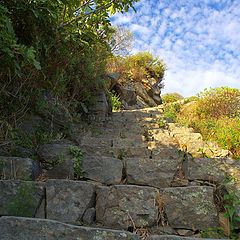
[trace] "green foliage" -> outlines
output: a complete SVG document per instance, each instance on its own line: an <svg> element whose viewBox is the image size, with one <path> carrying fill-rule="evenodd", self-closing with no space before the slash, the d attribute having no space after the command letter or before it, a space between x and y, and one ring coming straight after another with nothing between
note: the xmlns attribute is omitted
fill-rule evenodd
<svg viewBox="0 0 240 240"><path fill-rule="evenodd" d="M66 102L69 107L74 111L79 111L73 107L82 105L80 103L87 105L94 104L94 96L98 89L102 87L104 79L107 58L112 54L108 43L112 33L109 15L118 12L128 11L137 0L123 0L119 1L103 0L92 0L86 1L80 0L60 0L56 1L48 0L29 1L23 0L2 0L0 4L0 108L0 122L5 121L13 128L22 117L34 107L35 102L42 90L47 90Z"/></svg>
<svg viewBox="0 0 240 240"><path fill-rule="evenodd" d="M175 122L177 118L177 114L179 113L180 109L180 104L176 103L174 103L172 104L166 105L164 109L164 118L168 119L167 120Z"/></svg>
<svg viewBox="0 0 240 240"><path fill-rule="evenodd" d="M240 158L240 120L239 116L240 104L240 90L226 87L222 87L220 88L205 90L204 92L200 93L198 98L194 99L195 102L192 102L182 106L181 110L177 117L177 121L186 125L194 128L198 132L202 134L205 140L212 140L217 142L220 147L230 150L233 154L234 158Z"/></svg>
<svg viewBox="0 0 240 240"><path fill-rule="evenodd" d="M184 97L177 93L166 93L168 94L164 94L160 97L162 97L163 103L171 103L175 102L179 100L182 100L183 98Z"/></svg>
<svg viewBox="0 0 240 240"><path fill-rule="evenodd" d="M159 126L159 128L164 128L165 127L165 123L164 118L159 118L158 122L157 122Z"/></svg>
<svg viewBox="0 0 240 240"><path fill-rule="evenodd" d="M204 238L212 238L210 239L219 238L223 238L225 237L224 232L222 228L209 228L203 231L201 231L201 237Z"/></svg>
<svg viewBox="0 0 240 240"><path fill-rule="evenodd" d="M141 52L136 54L124 57L116 56L109 59L108 64L108 71L111 72L115 72L120 73L122 79L129 81L127 80L139 81L144 78L156 78L159 82L160 83L163 79L166 68L166 66L164 62L158 58L152 57L154 56L150 53L146 52Z"/></svg>
<svg viewBox="0 0 240 240"><path fill-rule="evenodd" d="M62 138L62 134L56 131L52 130L51 130L45 126L41 125L40 125L36 127L32 133L27 133L20 129L12 129L10 132L10 136L9 140L16 146L19 146L30 149L35 149L40 145L49 143L53 140L61 139Z"/></svg>
<svg viewBox="0 0 240 240"><path fill-rule="evenodd" d="M239 116L240 112L240 91L237 89L226 87L221 87L219 88L212 88L208 90L207 89L199 94L198 109L198 113L203 116L206 117L220 118L221 116L234 117Z"/></svg>
<svg viewBox="0 0 240 240"><path fill-rule="evenodd" d="M15 196L8 201L6 208L9 215L25 217L33 217L33 215L35 211L35 206L34 202L33 195L35 192L35 188L32 182L23 182L19 187Z"/></svg>
<svg viewBox="0 0 240 240"><path fill-rule="evenodd" d="M83 174L82 165L82 161L83 155L80 148L76 146L71 146L70 149L69 149L74 158L74 174L77 179L80 179L81 178Z"/></svg>
<svg viewBox="0 0 240 240"><path fill-rule="evenodd" d="M111 93L111 99L112 109L116 111L116 110L120 110L122 105L122 104L121 100L119 96L113 93Z"/></svg>

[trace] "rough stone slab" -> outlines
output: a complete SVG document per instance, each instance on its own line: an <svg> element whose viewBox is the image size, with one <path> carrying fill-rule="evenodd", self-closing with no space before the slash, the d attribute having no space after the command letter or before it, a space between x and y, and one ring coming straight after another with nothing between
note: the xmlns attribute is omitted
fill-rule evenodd
<svg viewBox="0 0 240 240"><path fill-rule="evenodd" d="M112 228L123 229L128 229L128 227L133 227L133 221L136 227L150 227L157 224L158 211L158 207L154 205L157 193L157 189L150 187L144 187L128 185L116 185L112 187L99 187L97 190L96 213L96 220L104 226Z"/></svg>
<svg viewBox="0 0 240 240"><path fill-rule="evenodd" d="M161 193L163 198L166 213L169 224L172 228L190 229L197 230L202 230L219 226L217 209L214 204L213 193L213 187L198 186L200 187L187 187L169 188L161 189Z"/></svg>
<svg viewBox="0 0 240 240"><path fill-rule="evenodd" d="M157 147L152 149L152 158L157 159L180 159L178 158L182 157L182 155L180 151L175 147L169 147L159 146Z"/></svg>
<svg viewBox="0 0 240 240"><path fill-rule="evenodd" d="M57 143L45 144L40 146L37 151L38 155L43 163L44 168L48 170L47 173L47 177L53 179L64 179L68 178L73 179L74 177L74 159L73 161L74 156L71 154L70 149L73 145L69 143L61 142L55 142Z"/></svg>
<svg viewBox="0 0 240 240"><path fill-rule="evenodd" d="M46 183L47 213L47 218L63 222L77 224L81 223L84 214L87 209L94 207L95 197L95 185L87 182L66 180L48 180Z"/></svg>
<svg viewBox="0 0 240 240"><path fill-rule="evenodd" d="M13 215L33 217L37 216L44 217L45 213L41 206L45 200L44 183L40 182L25 181L15 180L0 180L0 215Z"/></svg>
<svg viewBox="0 0 240 240"><path fill-rule="evenodd" d="M201 158L196 158L194 159L189 159L188 162L188 176L189 180L201 180L214 182L219 183L223 182L225 179L225 164L224 159Z"/></svg>
<svg viewBox="0 0 240 240"><path fill-rule="evenodd" d="M106 229L85 227L66 224L58 222L53 220L39 219L24 218L10 217L0 217L0 227L1 231L0 240L44 240L42 239L50 240L131 240L140 240L137 236L128 232Z"/></svg>
<svg viewBox="0 0 240 240"><path fill-rule="evenodd" d="M171 183L179 165L182 161L181 158L177 159L154 159L134 158L129 158L124 162L126 162L126 166L127 178L128 183L133 184L142 185L146 185L160 188L169 187L170 187Z"/></svg>
<svg viewBox="0 0 240 240"><path fill-rule="evenodd" d="M10 179L29 180L33 180L40 174L41 168L40 170L40 165L38 161L28 158L12 157L8 157L0 156L0 178L5 179Z"/></svg>
<svg viewBox="0 0 240 240"><path fill-rule="evenodd" d="M94 146L109 147L129 147L129 146L133 147L137 146L136 147L146 146L146 145L143 141L140 134L138 135L140 136L136 136L133 138L123 138L115 137L117 138L112 138L106 137L108 138L104 138L96 137L98 138L92 137L86 137L82 138L81 143L79 144L83 145L90 144Z"/></svg>
<svg viewBox="0 0 240 240"><path fill-rule="evenodd" d="M94 155L96 156L84 156L82 160L82 165L83 177L87 179L89 179L106 184L120 184L122 177L123 164L121 160L115 158L99 156Z"/></svg>
<svg viewBox="0 0 240 240"><path fill-rule="evenodd" d="M132 146L124 147L107 147L97 146L93 146L90 144L86 145L81 145L81 147L80 147L84 155L88 155L97 154L102 155L108 157L112 157L122 159L122 158L133 157L149 157L151 154L150 150L145 146L141 147L130 147Z"/></svg>

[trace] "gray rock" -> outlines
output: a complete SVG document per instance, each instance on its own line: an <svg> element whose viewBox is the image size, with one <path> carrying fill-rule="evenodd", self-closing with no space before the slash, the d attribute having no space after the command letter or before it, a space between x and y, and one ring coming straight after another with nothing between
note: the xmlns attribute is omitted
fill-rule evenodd
<svg viewBox="0 0 240 240"><path fill-rule="evenodd" d="M225 173L226 175L225 168L225 163L223 159L202 158L201 158L197 158L193 159L189 159L188 162L188 176L189 180L201 180L214 182L218 183L222 183L225 179Z"/></svg>
<svg viewBox="0 0 240 240"><path fill-rule="evenodd" d="M118 184L121 182L123 165L121 160L115 158L99 156L94 155L96 156L84 156L82 162L83 177L87 179L90 179L99 182L107 184Z"/></svg>
<svg viewBox="0 0 240 240"><path fill-rule="evenodd" d="M40 207L45 199L44 183L38 182L25 181L11 180L0 180L0 215L8 215L23 216L34 217L37 215L40 217L44 217L45 214Z"/></svg>
<svg viewBox="0 0 240 240"><path fill-rule="evenodd" d="M96 218L96 212L95 208L90 208L86 210L83 216L83 223L89 225L93 224L95 222Z"/></svg>
<svg viewBox="0 0 240 240"><path fill-rule="evenodd" d="M41 116L34 115L30 115L26 117L21 124L19 129L25 133L26 134L35 134L36 131L39 127L44 125L45 124L43 118L39 117Z"/></svg>
<svg viewBox="0 0 240 240"><path fill-rule="evenodd" d="M158 212L158 207L154 205L157 193L157 189L149 187L145 187L126 185L116 185L112 187L99 187L97 190L96 213L96 220L104 226L112 228L128 229L129 227L133 227L133 223L137 227L150 227L157 224Z"/></svg>
<svg viewBox="0 0 240 240"><path fill-rule="evenodd" d="M47 209L47 218L50 219L57 220L63 222L69 223L80 224L82 220L84 214L87 209L94 207L95 199L95 187L93 184L86 182L66 180L48 180L46 184Z"/></svg>
<svg viewBox="0 0 240 240"><path fill-rule="evenodd" d="M72 155L70 150L73 145L68 143L62 142L56 142L58 143L46 144L42 145L38 148L37 153L40 158L44 168L48 170L47 173L48 178L59 179L69 178L72 179L74 178L74 156Z"/></svg>
<svg viewBox="0 0 240 240"><path fill-rule="evenodd" d="M0 239L3 240L52 240L101 240L140 240L137 236L128 232L99 228L94 228L78 226L66 224L51 220L41 219L22 218L10 217L0 217L0 224L1 234Z"/></svg>
<svg viewBox="0 0 240 240"><path fill-rule="evenodd" d="M167 217L169 224L172 228L176 228L198 230L202 230L219 226L217 209L214 203L213 194L213 188L209 187L205 187L187 187L169 188L161 189L161 192Z"/></svg>
<svg viewBox="0 0 240 240"><path fill-rule="evenodd" d="M15 179L24 180L33 180L40 174L41 170L39 162L37 160L33 160L29 158L11 157L6 157L0 156L0 178L5 179Z"/></svg>
<svg viewBox="0 0 240 240"><path fill-rule="evenodd" d="M93 146L90 144L83 144L85 145L81 145L81 149L84 155L91 153L99 154L104 156L117 158L119 159L123 159L129 157L149 157L151 154L150 150L145 146L137 147L130 147L132 146L124 147L109 147Z"/></svg>
<svg viewBox="0 0 240 240"><path fill-rule="evenodd" d="M132 184L145 185L161 188L166 187L170 187L172 181L175 173L179 164L181 163L181 159L163 159L159 157L159 159L152 159L136 158L126 159L126 165L127 179L128 183Z"/></svg>
<svg viewBox="0 0 240 240"><path fill-rule="evenodd" d="M89 107L89 113L95 116L93 117L96 118L101 117L98 119L103 120L104 120L107 115L110 111L111 109L108 103L105 92L102 90L95 94L94 94L96 98L96 102L95 105Z"/></svg>

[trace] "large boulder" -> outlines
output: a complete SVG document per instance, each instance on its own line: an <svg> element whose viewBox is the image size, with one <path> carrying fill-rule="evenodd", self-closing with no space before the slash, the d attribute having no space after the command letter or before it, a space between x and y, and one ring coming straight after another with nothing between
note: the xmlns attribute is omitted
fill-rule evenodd
<svg viewBox="0 0 240 240"><path fill-rule="evenodd" d="M30 180L34 180L40 174L41 170L39 162L37 160L33 160L29 158L12 157L8 157L0 156L0 178L5 179L9 179Z"/></svg>
<svg viewBox="0 0 240 240"><path fill-rule="evenodd" d="M45 192L44 183L38 182L27 181L11 180L0 180L0 216L7 215L21 216L34 217L39 217L44 218L45 214L44 206L45 204Z"/></svg>
<svg viewBox="0 0 240 240"><path fill-rule="evenodd" d="M113 230L101 228L94 228L72 225L66 224L59 222L51 220L41 219L23 218L11 217L0 217L0 234L1 232L0 240L41 240L45 239L50 240L74 240L72 239L81 240L139 240L138 236L129 232Z"/></svg>
<svg viewBox="0 0 240 240"><path fill-rule="evenodd" d="M150 227L157 224L158 216L158 208L155 204L155 201L157 193L157 189L150 187L146 187L127 185L116 185L112 187L106 187L102 186L98 187L97 191L96 212L96 220L104 226L111 228L124 229L130 229L134 227Z"/></svg>
<svg viewBox="0 0 240 240"><path fill-rule="evenodd" d="M56 220L67 223L80 224L82 223L85 212L89 209L94 207L95 201L95 185L87 182L66 180L48 180L46 183L46 188L47 208L46 207L47 214L47 218L50 219Z"/></svg>

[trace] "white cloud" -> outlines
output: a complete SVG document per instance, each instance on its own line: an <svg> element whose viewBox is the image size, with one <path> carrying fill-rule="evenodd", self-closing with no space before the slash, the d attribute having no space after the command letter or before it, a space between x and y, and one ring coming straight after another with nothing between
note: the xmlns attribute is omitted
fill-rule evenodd
<svg viewBox="0 0 240 240"><path fill-rule="evenodd" d="M227 85L233 87L240 88L240 30L240 1L216 0L195 1L181 0L183 1L153 0L144 0L137 3L137 13L130 12L130 13L113 18L113 24L122 25L130 28L136 36L136 44L134 47L134 52L148 50L158 55L166 61L168 68L165 79L165 87L164 92L169 91L175 91L187 96L193 95L207 87L213 87Z"/></svg>

